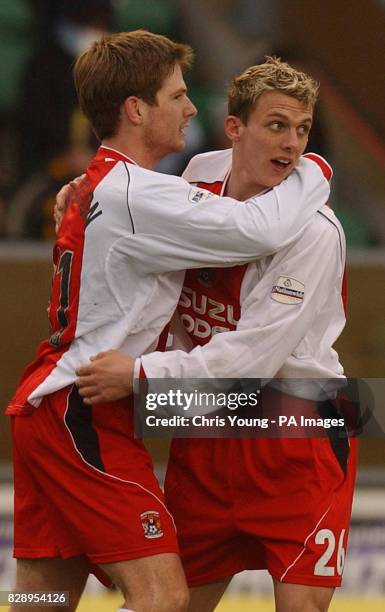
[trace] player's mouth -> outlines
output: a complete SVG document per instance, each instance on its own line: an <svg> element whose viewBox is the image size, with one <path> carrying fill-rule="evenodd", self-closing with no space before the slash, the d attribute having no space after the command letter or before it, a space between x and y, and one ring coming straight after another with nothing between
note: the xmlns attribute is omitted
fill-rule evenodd
<svg viewBox="0 0 385 612"><path fill-rule="evenodd" d="M189 123L185 123L187 124L183 124L180 128L179 130L184 136L185 134L185 129L189 127Z"/></svg>
<svg viewBox="0 0 385 612"><path fill-rule="evenodd" d="M271 161L273 165L276 169L277 170L284 173L285 172L292 169L293 161L289 159L281 157L277 158L275 158L271 160Z"/></svg>

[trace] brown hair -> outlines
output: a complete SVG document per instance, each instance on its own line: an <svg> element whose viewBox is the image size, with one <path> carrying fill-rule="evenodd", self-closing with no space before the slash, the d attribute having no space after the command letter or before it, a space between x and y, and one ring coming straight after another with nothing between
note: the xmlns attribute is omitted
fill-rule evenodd
<svg viewBox="0 0 385 612"><path fill-rule="evenodd" d="M165 37L142 30L137 30L104 36L79 57L74 66L74 80L81 109L90 121L95 132L99 139L107 138L115 135L119 124L120 108L126 98L133 95L152 105L156 104L156 95L164 80L172 71L175 65L179 64L183 70L191 65L194 51L187 45L176 43Z"/></svg>
<svg viewBox="0 0 385 612"><path fill-rule="evenodd" d="M277 57L266 57L265 63L250 67L232 80L228 93L228 108L229 114L238 116L245 125L260 96L267 91L277 91L292 97L314 108L318 94L319 84L308 75L297 70Z"/></svg>

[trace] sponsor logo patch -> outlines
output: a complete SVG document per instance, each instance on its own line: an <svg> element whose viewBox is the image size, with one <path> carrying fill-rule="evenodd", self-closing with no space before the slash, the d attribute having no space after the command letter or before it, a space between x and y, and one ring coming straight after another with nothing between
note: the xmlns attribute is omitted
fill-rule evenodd
<svg viewBox="0 0 385 612"><path fill-rule="evenodd" d="M302 302L304 298L305 285L299 281L291 277L285 276L281 276L273 286L271 295L272 299L278 302L285 304L297 304Z"/></svg>
<svg viewBox="0 0 385 612"><path fill-rule="evenodd" d="M188 200L194 203L198 203L203 200L207 199L210 195L213 195L211 193L205 190L201 190L197 188L191 188L189 192Z"/></svg>
<svg viewBox="0 0 385 612"><path fill-rule="evenodd" d="M145 537L150 539L162 537L163 535L163 531L161 525L159 512L155 511L146 511L140 515Z"/></svg>

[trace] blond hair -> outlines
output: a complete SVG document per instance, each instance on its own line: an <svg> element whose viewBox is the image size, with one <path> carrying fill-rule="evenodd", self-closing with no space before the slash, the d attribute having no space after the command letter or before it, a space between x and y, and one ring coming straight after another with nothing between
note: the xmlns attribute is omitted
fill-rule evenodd
<svg viewBox="0 0 385 612"><path fill-rule="evenodd" d="M115 135L119 125L121 105L127 97L134 95L152 105L156 105L156 95L166 78L178 64L182 70L190 67L194 55L190 46L173 42L166 37L143 30L111 34L103 37L78 58L74 67L74 80L81 109L90 121L93 128L99 139L109 138Z"/></svg>
<svg viewBox="0 0 385 612"><path fill-rule="evenodd" d="M276 91L295 98L301 102L313 108L317 100L319 85L313 78L275 57L267 56L264 63L250 67L232 80L228 92L228 108L229 114L237 116L246 124L250 114L254 108L259 97L265 92Z"/></svg>

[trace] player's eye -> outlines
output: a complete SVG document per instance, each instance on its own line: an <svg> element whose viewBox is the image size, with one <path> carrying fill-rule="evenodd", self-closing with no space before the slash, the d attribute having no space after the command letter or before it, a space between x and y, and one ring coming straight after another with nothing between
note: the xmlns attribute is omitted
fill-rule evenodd
<svg viewBox="0 0 385 612"><path fill-rule="evenodd" d="M272 123L271 122L269 126L273 131L277 131L277 132L283 129L284 127L283 123L278 121L276 121Z"/></svg>
<svg viewBox="0 0 385 612"><path fill-rule="evenodd" d="M298 130L297 129L299 135L306 135L309 133L310 129L310 125L309 124L305 124L300 126L299 125Z"/></svg>

